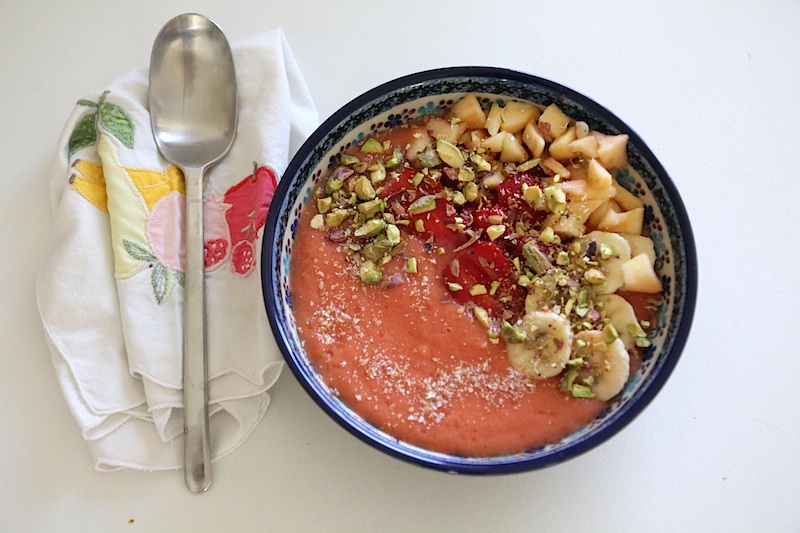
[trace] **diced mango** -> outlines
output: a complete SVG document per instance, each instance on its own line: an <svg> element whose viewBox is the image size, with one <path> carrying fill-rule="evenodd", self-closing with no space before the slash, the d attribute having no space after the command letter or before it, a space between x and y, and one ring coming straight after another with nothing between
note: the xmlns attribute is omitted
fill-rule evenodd
<svg viewBox="0 0 800 533"><path fill-rule="evenodd" d="M520 141L515 135L507 134L504 140L503 139L502 152L500 158L500 162L505 162L522 163L528 159L528 153Z"/></svg>
<svg viewBox="0 0 800 533"><path fill-rule="evenodd" d="M611 175L601 164L597 159L594 158L590 160L587 169L587 180L590 186L590 187L599 189L606 188L612 185L613 181L613 177Z"/></svg>
<svg viewBox="0 0 800 533"><path fill-rule="evenodd" d="M443 139L453 144L457 143L457 142L460 137L467 129L467 124L464 122L457 122L454 124L451 122L438 117L433 117L427 122L426 127L430 135L435 139Z"/></svg>
<svg viewBox="0 0 800 533"><path fill-rule="evenodd" d="M539 132L535 122L531 121L524 127L522 138L523 141L530 151L533 157L539 157L543 154L546 142Z"/></svg>
<svg viewBox="0 0 800 533"><path fill-rule="evenodd" d="M507 132L514 134L521 132L528 123L532 120L536 120L540 115L540 110L534 105L529 103L514 101L510 101L504 106L502 114L502 119L500 129Z"/></svg>
<svg viewBox="0 0 800 533"><path fill-rule="evenodd" d="M489 132L490 136L496 135L500 130L502 120L503 108L496 102L492 104L492 105L486 119L484 127Z"/></svg>
<svg viewBox="0 0 800 533"><path fill-rule="evenodd" d="M556 104L551 104L543 111L538 120L539 126L549 131L542 134L546 141L551 141L564 133L569 125L570 119ZM549 124L545 128L543 124Z"/></svg>
<svg viewBox="0 0 800 533"><path fill-rule="evenodd" d="M477 98L474 94L470 93L454 104L451 110L452 116L458 118L463 122L471 129L479 129L484 127L486 120L486 115L481 106Z"/></svg>
<svg viewBox="0 0 800 533"><path fill-rule="evenodd" d="M622 264L624 284L624 289L631 291L652 294L660 293L664 288L648 257L645 253L641 253Z"/></svg>
<svg viewBox="0 0 800 533"><path fill-rule="evenodd" d="M617 192L614 197L618 204L626 211L628 211L643 207L644 205L641 199L616 182L614 182L614 186Z"/></svg>
<svg viewBox="0 0 800 533"><path fill-rule="evenodd" d="M562 161L567 161L575 156L575 152L570 147L571 143L576 139L575 127L571 127L550 143L549 150L550 155L557 160Z"/></svg>
<svg viewBox="0 0 800 533"><path fill-rule="evenodd" d="M592 132L598 141L598 157L605 168L611 169L624 167L627 163L627 143L630 137L625 134L611 136L596 132Z"/></svg>

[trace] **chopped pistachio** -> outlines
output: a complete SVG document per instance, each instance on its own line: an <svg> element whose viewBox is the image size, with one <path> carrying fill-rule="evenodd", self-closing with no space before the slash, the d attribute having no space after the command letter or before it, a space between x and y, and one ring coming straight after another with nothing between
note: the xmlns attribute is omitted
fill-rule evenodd
<svg viewBox="0 0 800 533"><path fill-rule="evenodd" d="M491 171L491 164L487 161L480 155L476 153L471 153L469 157L470 161L475 165L478 170L483 171Z"/></svg>
<svg viewBox="0 0 800 533"><path fill-rule="evenodd" d="M540 233L539 237L541 241L547 244L557 244L560 240L554 232L553 228L549 226L543 228Z"/></svg>
<svg viewBox="0 0 800 533"><path fill-rule="evenodd" d="M379 283L382 278L382 271L372 260L367 260L362 263L359 270L360 278L362 282L368 285L373 285Z"/></svg>
<svg viewBox="0 0 800 533"><path fill-rule="evenodd" d="M476 177L475 172L471 168L467 167L463 167L459 170L457 178L459 182L470 182L474 181Z"/></svg>
<svg viewBox="0 0 800 533"><path fill-rule="evenodd" d="M409 207L407 211L410 215L414 215L421 214L426 212L431 211L436 208L436 199L434 195L426 195L419 198L412 203Z"/></svg>
<svg viewBox="0 0 800 533"><path fill-rule="evenodd" d="M501 224L491 225L486 229L486 233L492 242L493 241L500 237L504 234L506 230L505 226Z"/></svg>
<svg viewBox="0 0 800 533"><path fill-rule="evenodd" d="M601 243L599 246L600 257L604 259L608 259L614 256L615 252L613 248L607 244Z"/></svg>
<svg viewBox="0 0 800 533"><path fill-rule="evenodd" d="M325 214L331 209L332 205L332 198L330 197L317 198L317 209L319 213Z"/></svg>
<svg viewBox="0 0 800 533"><path fill-rule="evenodd" d="M437 152L433 149L429 149L422 152L418 155L418 159L420 163L425 167L435 167L441 164L442 162Z"/></svg>
<svg viewBox="0 0 800 533"><path fill-rule="evenodd" d="M566 195L559 185L552 185L545 188L543 192L544 194L546 205L551 212L559 215L564 213L566 209Z"/></svg>
<svg viewBox="0 0 800 533"><path fill-rule="evenodd" d="M401 241L401 238L399 229L396 225L392 224L387 224L385 228L386 236L390 243L394 246L398 245Z"/></svg>
<svg viewBox="0 0 800 533"><path fill-rule="evenodd" d="M329 195L338 190L341 189L343 184L342 181L337 178L331 177L327 181L324 189L325 193Z"/></svg>
<svg viewBox="0 0 800 533"><path fill-rule="evenodd" d="M386 168L383 163L384 162L379 161L366 169L371 173L369 175L371 183L374 185L383 182L387 177Z"/></svg>
<svg viewBox="0 0 800 533"><path fill-rule="evenodd" d="M352 166L360 163L360 160L356 157L350 154L342 154L340 157L340 164L347 166Z"/></svg>
<svg viewBox="0 0 800 533"><path fill-rule="evenodd" d="M473 182L469 182L465 184L462 190L466 200L470 202L477 200L479 193L479 189L477 183Z"/></svg>
<svg viewBox="0 0 800 533"><path fill-rule="evenodd" d="M642 337L647 336L639 324L635 322L632 322L627 325L627 332L630 336L635 337Z"/></svg>
<svg viewBox="0 0 800 533"><path fill-rule="evenodd" d="M568 299L564 307L562 315L568 318L574 307L575 303L575 298L573 297Z"/></svg>
<svg viewBox="0 0 800 533"><path fill-rule="evenodd" d="M571 390L572 396L578 398L593 398L594 394L591 388L585 385L578 384L574 384Z"/></svg>
<svg viewBox="0 0 800 533"><path fill-rule="evenodd" d="M386 226L386 222L381 219L370 219L365 223L357 228L354 232L354 236L359 237L367 237L374 236L380 233L384 230Z"/></svg>
<svg viewBox="0 0 800 533"><path fill-rule="evenodd" d="M461 168L465 163L464 157L460 149L453 144L443 139L437 139L436 151L443 162L453 168Z"/></svg>
<svg viewBox="0 0 800 533"><path fill-rule="evenodd" d="M583 278L590 283L594 285L600 284L604 282L606 278L602 271L596 268L590 268L584 272Z"/></svg>
<svg viewBox="0 0 800 533"><path fill-rule="evenodd" d="M348 218L354 213L350 210L344 209L334 209L325 215L325 223L330 227L334 228L338 227Z"/></svg>
<svg viewBox="0 0 800 533"><path fill-rule="evenodd" d="M455 292L463 290L463 286L457 283L449 282L447 285L449 290L452 292Z"/></svg>
<svg viewBox="0 0 800 533"><path fill-rule="evenodd" d="M405 264L405 268L406 272L414 274L418 273L417 272L417 262L416 258L412 257L406 260Z"/></svg>
<svg viewBox="0 0 800 533"><path fill-rule="evenodd" d="M611 344L616 341L619 337L617 330L615 329L613 325L609 323L603 329L603 337L606 344Z"/></svg>
<svg viewBox="0 0 800 533"><path fill-rule="evenodd" d="M487 294L487 290L484 284L476 284L472 286L471 286L469 290L470 295L475 296L477 296Z"/></svg>
<svg viewBox="0 0 800 533"><path fill-rule="evenodd" d="M362 253L365 258L376 263L381 262L385 257L390 256L393 244L386 238L380 237L365 245L363 248Z"/></svg>
<svg viewBox="0 0 800 533"><path fill-rule="evenodd" d="M537 244L533 241L528 241L523 246L523 254L526 265L530 267L536 274L541 275L545 273L552 265L546 254L540 250Z"/></svg>
<svg viewBox="0 0 800 533"><path fill-rule="evenodd" d="M369 137L363 144L360 149L362 153L380 153L384 152L384 148L383 144L378 141L373 137Z"/></svg>
<svg viewBox="0 0 800 533"><path fill-rule="evenodd" d="M459 190L455 190L451 195L451 200L457 205L463 205L468 202L464 194Z"/></svg>
<svg viewBox="0 0 800 533"><path fill-rule="evenodd" d="M489 294L493 296L496 292L500 285L500 281L495 280L491 282L491 283Z"/></svg>
<svg viewBox="0 0 800 533"><path fill-rule="evenodd" d="M574 383L578 376L580 372L580 368L575 367L571 367L568 372L564 375L559 389L563 392L571 391L573 387Z"/></svg>
<svg viewBox="0 0 800 533"><path fill-rule="evenodd" d="M534 168L540 163L540 158L535 158L527 161L521 164L516 168L517 172L525 172Z"/></svg>
<svg viewBox="0 0 800 533"><path fill-rule="evenodd" d="M442 255L444 254L446 250L442 247L438 247L436 251L437 253L437 255Z"/></svg>
<svg viewBox="0 0 800 533"><path fill-rule="evenodd" d="M420 184L423 180L425 176L422 172L417 172L412 178L411 183L416 187L420 185Z"/></svg>
<svg viewBox="0 0 800 533"><path fill-rule="evenodd" d="M650 326L651 325L649 321L645 320L641 320L640 323L641 327L645 329L649 328Z"/></svg>
<svg viewBox="0 0 800 533"><path fill-rule="evenodd" d="M384 164L386 168L391 169L398 167L403 161L403 154L401 150L396 146L391 157L386 160Z"/></svg>
<svg viewBox="0 0 800 533"><path fill-rule="evenodd" d="M424 221L421 219L417 219L415 222L415 228L417 232L421 233L425 232L425 228Z"/></svg>
<svg viewBox="0 0 800 533"><path fill-rule="evenodd" d="M568 252L564 251L560 251L557 256L556 261L557 265L563 266L568 265L570 261Z"/></svg>
<svg viewBox="0 0 800 533"><path fill-rule="evenodd" d="M645 348L650 347L652 344L650 340L645 337L641 337L636 339L635 343L637 347Z"/></svg>
<svg viewBox="0 0 800 533"><path fill-rule="evenodd" d="M324 229L324 216L321 214L316 214L311 220L309 225L313 229L319 230Z"/></svg>
<svg viewBox="0 0 800 533"><path fill-rule="evenodd" d="M358 212L362 214L366 219L371 218L381 212L385 209L385 204L384 200L377 198L366 202L358 203L357 208Z"/></svg>
<svg viewBox="0 0 800 533"><path fill-rule="evenodd" d="M509 343L520 343L525 342L526 338L525 334L507 321L502 321L502 334L504 339Z"/></svg>
<svg viewBox="0 0 800 533"><path fill-rule="evenodd" d="M523 194L523 199L531 206L533 206L539 202L540 202L543 195L542 189L538 186L530 186L524 187Z"/></svg>
<svg viewBox="0 0 800 533"><path fill-rule="evenodd" d="M365 201L375 199L376 193L369 178L363 175L355 181L354 191L358 199Z"/></svg>
<svg viewBox="0 0 800 533"><path fill-rule="evenodd" d="M483 326L487 328L491 326L490 318L488 312L484 308L477 306L472 308L473 315L478 322Z"/></svg>

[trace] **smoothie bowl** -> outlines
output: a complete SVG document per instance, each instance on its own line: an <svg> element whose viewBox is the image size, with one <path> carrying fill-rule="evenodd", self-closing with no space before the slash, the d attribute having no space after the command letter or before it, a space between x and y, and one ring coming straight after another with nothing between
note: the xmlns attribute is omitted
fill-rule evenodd
<svg viewBox="0 0 800 533"><path fill-rule="evenodd" d="M484 67L457 67L419 73L388 82L352 100L317 129L292 160L277 189L267 221L262 272L266 306L275 337L292 372L315 402L333 419L358 438L390 455L430 468L459 473L496 474L530 470L558 463L594 448L625 427L651 402L674 369L689 333L696 299L696 255L688 217L673 183L647 146L626 124L591 99L555 83L515 71Z"/></svg>

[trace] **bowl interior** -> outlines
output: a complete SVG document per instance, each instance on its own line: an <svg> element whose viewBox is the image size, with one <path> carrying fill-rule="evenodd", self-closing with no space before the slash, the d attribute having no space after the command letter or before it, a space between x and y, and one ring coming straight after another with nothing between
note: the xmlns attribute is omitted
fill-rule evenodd
<svg viewBox="0 0 800 533"><path fill-rule="evenodd" d="M366 442L400 458L430 467L454 472L477 473L498 473L534 469L572 457L601 443L621 429L646 406L662 386L676 363L688 334L694 309L696 268L694 245L688 219L678 193L663 168L640 138L624 123L603 107L579 93L544 79L504 69L473 67L461 67L424 72L387 83L353 100L330 118L312 135L294 158L282 179L270 210L263 253L265 299L273 330L290 368L315 401L342 426ZM651 335L652 346L644 353L642 363L624 390L594 422L556 443L515 455L483 458L463 458L432 452L401 442L367 423L331 394L307 358L296 331L288 280L291 267L290 259L301 207L311 194L315 182L334 165L337 154L371 134L445 110L467 93L474 93L483 102L522 100L545 106L555 102L569 117L587 122L590 128L611 134L625 133L630 136L628 152L631 169L617 170L615 176L619 183L639 197L645 204L645 234L653 240L657 257L655 266L664 286L664 300L657 313L658 320Z"/></svg>

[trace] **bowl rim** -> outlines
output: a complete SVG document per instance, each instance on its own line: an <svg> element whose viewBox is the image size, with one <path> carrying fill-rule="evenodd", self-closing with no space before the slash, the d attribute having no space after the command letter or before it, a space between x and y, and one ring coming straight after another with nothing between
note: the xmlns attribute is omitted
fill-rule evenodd
<svg viewBox="0 0 800 533"><path fill-rule="evenodd" d="M641 137L626 123L604 106L575 90L548 79L507 68L482 66L458 66L431 69L402 76L381 84L350 100L317 127L293 157L280 179L272 201L277 207L282 204L307 157L329 132L350 115L379 97L395 91L443 78L486 78L538 86L568 99L591 110L619 130L627 134L641 156L650 166L671 203L679 234L678 240L683 246L686 278L680 280L685 288L679 315L680 322L675 330L671 345L660 357L664 359L653 378L604 425L549 455L525 458L524 454L509 456L504 462L484 462L495 458L468 458L437 453L391 438L376 439L376 435L386 435L364 420L362 429L347 421L332 403L321 397L311 383L317 380L288 348L288 327L277 319L276 305L279 300L277 282L271 275L275 267L277 228L281 212L279 208L269 210L262 241L262 290L269 322L277 344L288 366L305 391L324 412L348 432L369 445L401 460L432 469L454 473L477 474L504 474L536 470L572 459L606 442L630 424L653 400L663 387L680 359L692 326L697 297L698 269L694 236L684 203L669 174Z"/></svg>

